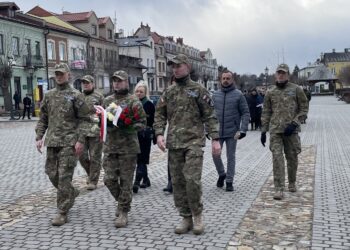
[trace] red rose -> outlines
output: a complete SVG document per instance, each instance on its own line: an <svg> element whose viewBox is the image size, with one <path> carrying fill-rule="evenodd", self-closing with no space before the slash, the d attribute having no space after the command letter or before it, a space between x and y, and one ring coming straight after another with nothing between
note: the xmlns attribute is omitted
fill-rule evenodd
<svg viewBox="0 0 350 250"><path fill-rule="evenodd" d="M124 120L126 117L123 113L119 115L121 116L119 118L122 120Z"/></svg>
<svg viewBox="0 0 350 250"><path fill-rule="evenodd" d="M135 113L137 114L134 114L134 118L137 120L141 119L140 118L139 114Z"/></svg>
<svg viewBox="0 0 350 250"><path fill-rule="evenodd" d="M126 125L130 125L132 122L132 120L130 118L126 118L124 122Z"/></svg>
<svg viewBox="0 0 350 250"><path fill-rule="evenodd" d="M124 114L128 114L129 113L129 109L126 107L123 112Z"/></svg>
<svg viewBox="0 0 350 250"><path fill-rule="evenodd" d="M136 106L134 107L133 108L133 112L136 113L138 112L138 107Z"/></svg>

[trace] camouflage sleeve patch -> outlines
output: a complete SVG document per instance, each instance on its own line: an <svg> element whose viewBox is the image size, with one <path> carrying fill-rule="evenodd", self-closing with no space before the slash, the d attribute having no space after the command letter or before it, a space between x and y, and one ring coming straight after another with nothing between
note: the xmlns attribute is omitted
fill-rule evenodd
<svg viewBox="0 0 350 250"><path fill-rule="evenodd" d="M205 103L207 103L210 107L214 107L214 104L212 99L208 94L204 94L206 95L203 95L203 99Z"/></svg>

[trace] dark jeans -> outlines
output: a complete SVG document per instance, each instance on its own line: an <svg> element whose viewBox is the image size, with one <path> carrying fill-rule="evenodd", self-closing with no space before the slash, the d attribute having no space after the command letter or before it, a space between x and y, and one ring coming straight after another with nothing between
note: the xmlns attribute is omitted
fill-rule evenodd
<svg viewBox="0 0 350 250"><path fill-rule="evenodd" d="M30 107L24 107L23 114L22 120L23 119L24 119L26 112L28 112L27 117L28 115L28 119L30 119Z"/></svg>

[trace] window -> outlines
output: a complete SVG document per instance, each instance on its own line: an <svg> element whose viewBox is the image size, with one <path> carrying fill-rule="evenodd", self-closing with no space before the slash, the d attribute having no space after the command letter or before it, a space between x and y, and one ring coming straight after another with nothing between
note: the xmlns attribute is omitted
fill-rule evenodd
<svg viewBox="0 0 350 250"><path fill-rule="evenodd" d="M4 54L3 38L3 34L0 34L0 54Z"/></svg>
<svg viewBox="0 0 350 250"><path fill-rule="evenodd" d="M149 68L149 58L147 58L147 68Z"/></svg>
<svg viewBox="0 0 350 250"><path fill-rule="evenodd" d="M97 35L97 26L96 25L92 25L91 27L91 31L92 35Z"/></svg>
<svg viewBox="0 0 350 250"><path fill-rule="evenodd" d="M153 69L154 65L154 61L155 60L151 59L151 66Z"/></svg>
<svg viewBox="0 0 350 250"><path fill-rule="evenodd" d="M106 49L105 52L105 61L108 61L109 60L109 56L108 49Z"/></svg>
<svg viewBox="0 0 350 250"><path fill-rule="evenodd" d="M117 62L118 60L117 56L117 52L115 51L113 51L114 55L114 62Z"/></svg>
<svg viewBox="0 0 350 250"><path fill-rule="evenodd" d="M65 61L66 59L66 44L62 42L60 42L59 45L59 57L60 61Z"/></svg>
<svg viewBox="0 0 350 250"><path fill-rule="evenodd" d="M30 56L31 54L31 40L29 39L24 39L24 43L26 51L26 55Z"/></svg>
<svg viewBox="0 0 350 250"><path fill-rule="evenodd" d="M105 88L104 87L104 77L100 75L98 77L98 87L101 89Z"/></svg>
<svg viewBox="0 0 350 250"><path fill-rule="evenodd" d="M40 52L40 43L41 42L37 41L35 43L35 55L38 57L40 57L41 53Z"/></svg>
<svg viewBox="0 0 350 250"><path fill-rule="evenodd" d="M162 62L158 62L158 72L162 72L161 63Z"/></svg>
<svg viewBox="0 0 350 250"><path fill-rule="evenodd" d="M98 61L102 61L102 49L101 48L97 48L97 59Z"/></svg>
<svg viewBox="0 0 350 250"><path fill-rule="evenodd" d="M160 55L163 55L163 48L160 47L159 49L160 51Z"/></svg>
<svg viewBox="0 0 350 250"><path fill-rule="evenodd" d="M90 49L90 58L91 60L95 60L95 48L91 46Z"/></svg>
<svg viewBox="0 0 350 250"><path fill-rule="evenodd" d="M163 61L162 66L162 71L165 72L165 63Z"/></svg>
<svg viewBox="0 0 350 250"><path fill-rule="evenodd" d="M110 29L108 29L108 38L111 39L112 39L112 30Z"/></svg>
<svg viewBox="0 0 350 250"><path fill-rule="evenodd" d="M150 45L151 48L153 48L153 42L151 42Z"/></svg>
<svg viewBox="0 0 350 250"><path fill-rule="evenodd" d="M47 46L47 51L48 55L47 55L49 60L54 60L55 58L55 45L54 41L48 41Z"/></svg>
<svg viewBox="0 0 350 250"><path fill-rule="evenodd" d="M85 53L84 49L79 49L78 58L80 60L85 60Z"/></svg>
<svg viewBox="0 0 350 250"><path fill-rule="evenodd" d="M161 88L162 90L163 86L163 78L159 78L159 88Z"/></svg>
<svg viewBox="0 0 350 250"><path fill-rule="evenodd" d="M19 38L17 37L12 37L12 52L14 56L18 56L20 55L19 52Z"/></svg>

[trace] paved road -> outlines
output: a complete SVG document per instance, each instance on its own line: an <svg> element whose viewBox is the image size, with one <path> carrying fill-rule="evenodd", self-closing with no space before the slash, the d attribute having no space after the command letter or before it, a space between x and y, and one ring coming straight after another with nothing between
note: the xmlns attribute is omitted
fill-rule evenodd
<svg viewBox="0 0 350 250"><path fill-rule="evenodd" d="M105 187L79 197L70 214L70 223L58 228L52 227L49 222L56 210L54 205L33 216L26 218L0 231L0 249L28 248L47 249L107 249L224 249L245 213L250 207L271 172L271 158L269 150L261 146L259 140L260 133L253 131L237 146L237 164L234 193L227 193L215 187L217 176L210 154L210 148L206 146L203 177L203 185L206 231L201 237L190 234L180 236L173 234L173 226L180 220L173 205L172 196L163 194L162 189L166 182L166 155L156 156L149 169L153 187L142 191L134 197L128 228L116 230L113 225L115 205L111 196ZM303 128L302 141L304 145L316 144L317 151L313 245L313 249L331 248L338 246L345 248L350 239L349 202L349 134L350 106L337 101L334 97L313 97L308 122ZM34 138L33 123L11 124L11 130L8 125L1 124L0 135L0 175L2 179L0 186L0 205L15 203L18 198L51 187L43 171L43 157L36 152L33 143ZM77 176L85 174L78 167Z"/></svg>

